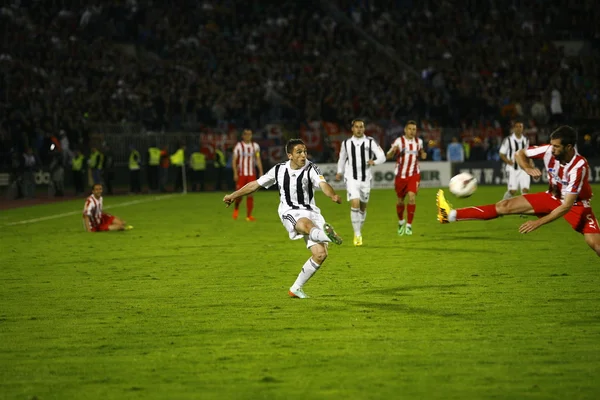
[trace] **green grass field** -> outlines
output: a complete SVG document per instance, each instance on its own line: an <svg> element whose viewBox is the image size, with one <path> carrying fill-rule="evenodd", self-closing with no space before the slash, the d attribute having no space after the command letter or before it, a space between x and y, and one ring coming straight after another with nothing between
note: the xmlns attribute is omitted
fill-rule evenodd
<svg viewBox="0 0 600 400"><path fill-rule="evenodd" d="M331 246L328 260L305 288L311 300L288 299L287 292L309 254L301 241L290 241L277 216L278 192L262 191L256 194L254 223L234 219L221 202L222 194L201 194L105 198L105 208L136 226L133 231L91 234L83 232L80 213L83 200L0 212L0 399L512 399L599 399L600 389L600 262L578 234L562 219L527 235L519 235L518 226L526 220L515 216L488 221L440 225L435 218L435 190L425 188L419 193L413 237L396 236L395 195L392 190L373 190L363 234L364 247L353 247L348 202L338 206L318 192L317 201L325 217L347 241L341 246ZM457 206L491 203L502 197L503 187L482 187L472 198L453 202Z"/></svg>

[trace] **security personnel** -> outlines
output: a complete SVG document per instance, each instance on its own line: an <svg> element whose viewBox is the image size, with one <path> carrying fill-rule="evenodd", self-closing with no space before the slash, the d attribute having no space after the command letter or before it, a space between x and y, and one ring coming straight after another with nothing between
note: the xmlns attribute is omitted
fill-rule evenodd
<svg viewBox="0 0 600 400"><path fill-rule="evenodd" d="M206 157L201 151L197 150L190 155L189 163L192 170L192 191L204 191L204 187L206 164Z"/></svg>
<svg viewBox="0 0 600 400"><path fill-rule="evenodd" d="M148 181L149 191L154 191L158 190L159 184L159 168L161 156L161 151L157 146L152 146L148 148L148 162L147 177Z"/></svg>
<svg viewBox="0 0 600 400"><path fill-rule="evenodd" d="M224 153L220 148L215 149L214 157L215 179L215 191L219 191L222 190L222 183L226 166L227 161Z"/></svg>
<svg viewBox="0 0 600 400"><path fill-rule="evenodd" d="M96 147L92 147L90 155L88 161L88 165L91 171L92 180L92 184L97 184L102 183L102 176L104 160L104 156Z"/></svg>
<svg viewBox="0 0 600 400"><path fill-rule="evenodd" d="M170 160L171 164L175 167L176 178L174 191L183 191L183 176L185 169L184 170L185 164L185 154L184 150L186 145L181 145L179 149L175 153L170 156Z"/></svg>
<svg viewBox="0 0 600 400"><path fill-rule="evenodd" d="M134 146L130 146L131 152L130 152L128 165L130 173L130 192L138 194L141 192L141 184L140 169L141 157L139 153Z"/></svg>
<svg viewBox="0 0 600 400"><path fill-rule="evenodd" d="M76 150L74 155L71 161L73 183L75 188L75 194L78 195L84 193L84 170L83 166L85 157L80 150Z"/></svg>

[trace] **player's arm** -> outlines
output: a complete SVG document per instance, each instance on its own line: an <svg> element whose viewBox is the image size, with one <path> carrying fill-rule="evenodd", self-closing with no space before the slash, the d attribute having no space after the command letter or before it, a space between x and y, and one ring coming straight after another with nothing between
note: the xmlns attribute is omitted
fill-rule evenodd
<svg viewBox="0 0 600 400"><path fill-rule="evenodd" d="M331 186L327 182L323 181L319 183L319 185L324 194L328 197L334 202L335 202L341 205L342 201L340 197Z"/></svg>
<svg viewBox="0 0 600 400"><path fill-rule="evenodd" d="M515 164L503 153L499 153L499 155L502 161L510 166L512 166Z"/></svg>
<svg viewBox="0 0 600 400"><path fill-rule="evenodd" d="M421 146L420 152L419 150L421 158L423 160L425 160L427 157L427 153Z"/></svg>
<svg viewBox="0 0 600 400"><path fill-rule="evenodd" d="M578 193L570 193L565 196L565 199L563 203L548 214L536 220L532 220L525 223L520 226L519 232L523 234L531 232L536 229L545 224L547 224L563 216L568 213L578 197Z"/></svg>
<svg viewBox="0 0 600 400"><path fill-rule="evenodd" d="M391 147L386 154L386 159L389 160L393 159L396 154L396 153L400 151L399 145L396 143L398 142L394 142Z"/></svg>
<svg viewBox="0 0 600 400"><path fill-rule="evenodd" d="M238 179L238 165L239 155L237 149L234 149L233 157L232 162L233 178L236 183Z"/></svg>
<svg viewBox="0 0 600 400"><path fill-rule="evenodd" d="M539 169L534 166L533 160L526 155L525 149L520 149L515 155L515 159L518 164L524 171L535 179L541 178L542 173ZM500 154L501 158L504 155Z"/></svg>
<svg viewBox="0 0 600 400"><path fill-rule="evenodd" d="M335 181L341 181L347 159L346 145L346 141L344 141L341 146L340 149L339 157L337 165L337 170L335 178Z"/></svg>
<svg viewBox="0 0 600 400"><path fill-rule="evenodd" d="M260 154L260 150L257 150L255 155L256 159L256 162L259 174L258 176L260 177L261 176L264 174L262 162Z"/></svg>
<svg viewBox="0 0 600 400"><path fill-rule="evenodd" d="M253 181L248 183L238 190L230 194L224 196L223 202L228 206L234 201L238 198L242 197L255 192L261 187L256 179Z"/></svg>
<svg viewBox="0 0 600 400"><path fill-rule="evenodd" d="M381 147L375 143L375 147L373 151L375 158L374 160L369 160L368 164L372 166L373 165L378 165L383 164L386 160L386 155Z"/></svg>
<svg viewBox="0 0 600 400"><path fill-rule="evenodd" d="M83 217L84 222L84 226L87 232L92 232L92 228L90 220L90 218L88 215L84 214Z"/></svg>

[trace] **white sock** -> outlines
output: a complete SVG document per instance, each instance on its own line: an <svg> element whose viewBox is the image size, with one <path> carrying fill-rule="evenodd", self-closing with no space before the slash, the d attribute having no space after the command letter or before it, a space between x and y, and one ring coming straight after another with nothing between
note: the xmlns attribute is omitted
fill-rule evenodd
<svg viewBox="0 0 600 400"><path fill-rule="evenodd" d="M350 212L352 226L353 226L354 233L356 236L360 236L361 226L361 220L360 209L356 208L351 208L351 214Z"/></svg>
<svg viewBox="0 0 600 400"><path fill-rule="evenodd" d="M365 209L364 211L359 211L360 219L360 228L362 231L362 228L365 222L367 213Z"/></svg>
<svg viewBox="0 0 600 400"><path fill-rule="evenodd" d="M320 265L313 261L312 257L307 260L303 266L301 271L298 276L296 280L290 289L290 291L294 291L302 288L307 281L315 274L320 267Z"/></svg>
<svg viewBox="0 0 600 400"><path fill-rule="evenodd" d="M508 191L504 194L503 199L504 200L505 200L509 199L513 197L511 193L509 192L511 191Z"/></svg>
<svg viewBox="0 0 600 400"><path fill-rule="evenodd" d="M399 221L398 220L398 225L401 226L405 224L406 223L404 219Z"/></svg>
<svg viewBox="0 0 600 400"><path fill-rule="evenodd" d="M309 239L315 242L331 242L331 241L323 230L315 226L311 230L309 234Z"/></svg>
<svg viewBox="0 0 600 400"><path fill-rule="evenodd" d="M448 221L451 222L455 222L456 220L457 213L456 210L452 209L449 214L448 217Z"/></svg>
<svg viewBox="0 0 600 400"><path fill-rule="evenodd" d="M411 228L412 226L413 225L408 223L407 222L406 227Z"/></svg>

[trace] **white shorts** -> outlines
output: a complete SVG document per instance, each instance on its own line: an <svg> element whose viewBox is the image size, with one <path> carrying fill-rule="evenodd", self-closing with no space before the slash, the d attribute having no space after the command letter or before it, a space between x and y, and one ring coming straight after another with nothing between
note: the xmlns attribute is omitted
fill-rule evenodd
<svg viewBox="0 0 600 400"><path fill-rule="evenodd" d="M279 216L286 230L288 231L289 237L292 240L305 239L306 247L309 248L318 243L309 239L308 235L304 235L297 232L295 228L297 221L301 218L308 218L318 227L322 229L325 221L321 214L313 211L303 210L291 210Z"/></svg>
<svg viewBox="0 0 600 400"><path fill-rule="evenodd" d="M514 191L518 190L523 191L523 189L529 190L530 186L530 182L531 178L524 170L520 169L516 170L512 168L507 169L508 187L508 190L514 190Z"/></svg>
<svg viewBox="0 0 600 400"><path fill-rule="evenodd" d="M362 181L351 179L345 179L346 186L347 190L347 201L354 199L359 199L363 203L368 203L371 189L370 181Z"/></svg>

